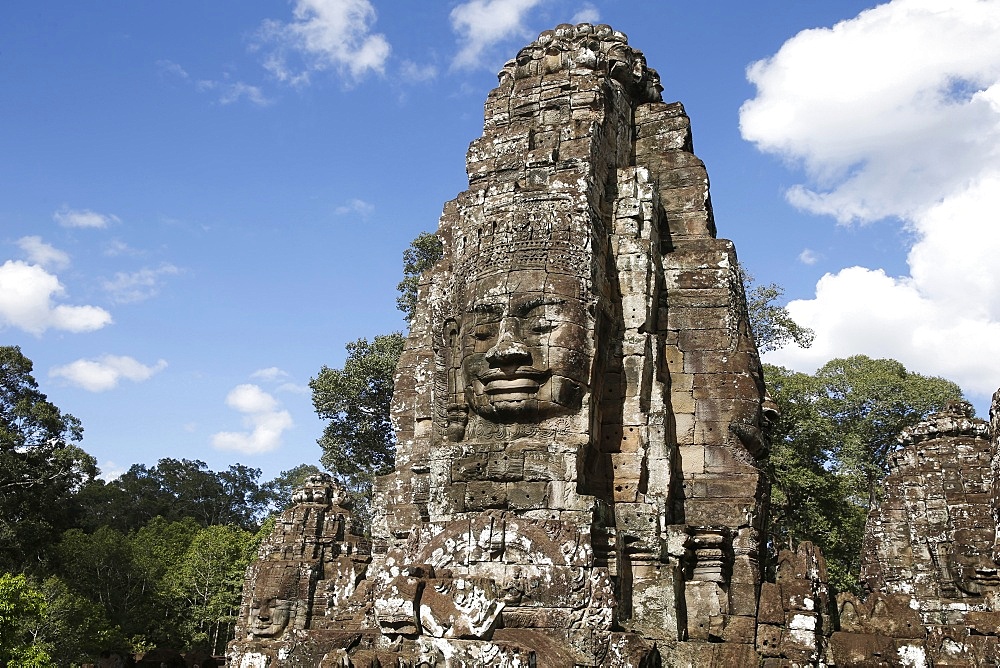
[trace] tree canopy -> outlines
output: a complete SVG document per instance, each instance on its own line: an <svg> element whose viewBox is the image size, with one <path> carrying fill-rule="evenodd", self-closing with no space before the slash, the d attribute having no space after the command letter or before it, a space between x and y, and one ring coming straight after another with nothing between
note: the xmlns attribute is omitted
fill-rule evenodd
<svg viewBox="0 0 1000 668"><path fill-rule="evenodd" d="M322 473L320 468L312 464L299 464L291 469L283 471L266 485L277 510L283 510L292 505L292 495L295 489L304 484L308 476Z"/></svg>
<svg viewBox="0 0 1000 668"><path fill-rule="evenodd" d="M79 420L72 415L63 413L40 392L36 381L31 374L33 365L17 346L0 346L0 570L37 570L44 564L48 550L62 531L72 525L74 505L72 496L80 486L93 479L97 472L96 460L76 444L82 439L83 429Z"/></svg>
<svg viewBox="0 0 1000 668"><path fill-rule="evenodd" d="M81 490L80 501L86 511L83 526L91 529L101 526L110 526L124 532L135 530L158 516L172 521L191 517L202 527L220 524L232 524L254 532L275 500L269 488L259 482L262 470L239 464L230 465L226 471L211 471L205 462L197 460L162 458L152 467L136 463L125 473L110 482L94 481Z"/></svg>
<svg viewBox="0 0 1000 668"><path fill-rule="evenodd" d="M765 376L771 396L782 412L773 432L773 446L770 460L774 475L770 533L777 547L808 540L820 546L826 556L833 582L842 590L856 589L863 530L869 509L879 498L880 487L899 433L962 395L960 388L949 380L908 371L899 361L858 356L832 360L811 375L765 364Z"/></svg>
<svg viewBox="0 0 1000 668"><path fill-rule="evenodd" d="M397 308L403 312L407 321L411 320L414 314L420 277L426 270L431 268L443 255L443 245L440 239L433 233L423 232L413 240L403 254L403 278L397 286L399 293L397 300Z"/></svg>
<svg viewBox="0 0 1000 668"><path fill-rule="evenodd" d="M26 668L48 668L56 666L45 647L33 641L31 631L42 619L46 611L45 595L23 575L14 575L7 573L0 573L0 666L18 666Z"/></svg>
<svg viewBox="0 0 1000 668"><path fill-rule="evenodd" d="M814 337L814 331L795 322L784 305L778 304L785 291L775 283L756 286L754 276L741 267L739 271L742 278L747 301L748 313L751 329L759 351L763 353L779 349L793 342L803 348L811 347Z"/></svg>
<svg viewBox="0 0 1000 668"><path fill-rule="evenodd" d="M394 466L395 437L389 416L395 368L403 348L403 336L399 331L388 335L377 336L370 342L363 338L346 345L347 357L342 370L323 366L317 377L310 381L315 409L320 417L329 421L319 442L322 451L321 462L345 488L356 494L365 495L370 491L374 476L390 472Z"/></svg>

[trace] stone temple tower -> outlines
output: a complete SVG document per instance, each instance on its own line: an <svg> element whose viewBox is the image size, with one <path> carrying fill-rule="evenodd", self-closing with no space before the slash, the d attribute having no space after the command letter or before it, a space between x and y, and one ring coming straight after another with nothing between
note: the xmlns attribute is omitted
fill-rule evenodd
<svg viewBox="0 0 1000 668"><path fill-rule="evenodd" d="M768 417L757 351L749 332L742 284L731 242L717 239L705 167L693 152L689 121L680 103L663 103L659 76L622 34L605 25L578 24L544 32L506 64L486 102L484 131L467 152L468 189L445 205L438 229L445 255L423 278L409 336L397 372L392 412L399 442L395 472L378 481L371 543L322 526L330 504L312 509L311 551L300 559L303 577L277 594L259 582L248 583L244 622L230 656L236 666L559 666L758 665L755 644L768 483L760 462L766 457ZM275 539L264 560L294 561L297 553ZM295 610L294 623L275 624L271 609Z"/></svg>

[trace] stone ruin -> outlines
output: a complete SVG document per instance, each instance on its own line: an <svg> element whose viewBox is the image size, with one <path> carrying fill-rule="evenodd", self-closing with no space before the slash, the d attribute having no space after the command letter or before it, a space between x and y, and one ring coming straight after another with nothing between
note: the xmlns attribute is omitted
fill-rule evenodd
<svg viewBox="0 0 1000 668"><path fill-rule="evenodd" d="M1000 666L1000 573L996 559L997 535L995 477L1000 395L996 393L991 411L995 426L971 417L972 406L958 401L900 435L902 448L893 454L884 500L869 514L862 557L862 576L871 594L864 603L849 595L837 595L840 630L831 637L831 651L837 656L926 657L926 666Z"/></svg>
<svg viewBox="0 0 1000 668"><path fill-rule="evenodd" d="M890 495L870 520L865 578L878 593L864 601L831 595L822 556L809 543L779 554L773 582L763 574L770 481L765 469L774 406L767 399L733 244L717 238L705 167L694 154L689 121L680 103L663 103L659 77L623 34L603 25L578 24L544 32L504 67L485 105L484 133L467 152L468 189L445 206L438 231L445 255L422 279L417 307L397 372L392 415L398 439L395 472L378 480L370 540L356 532L342 492L325 476L312 477L280 520L248 574L230 665L352 668L758 666L931 665L985 665L968 656L996 657L994 534L991 450L983 423L955 413L913 429L889 479Z"/></svg>

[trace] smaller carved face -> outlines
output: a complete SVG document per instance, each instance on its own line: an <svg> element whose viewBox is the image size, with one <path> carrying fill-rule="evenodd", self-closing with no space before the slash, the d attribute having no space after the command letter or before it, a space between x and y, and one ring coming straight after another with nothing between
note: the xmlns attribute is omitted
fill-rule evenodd
<svg viewBox="0 0 1000 668"><path fill-rule="evenodd" d="M248 627L251 634L260 637L275 637L281 634L287 626L291 617L292 602L288 600L271 598L263 601L254 601L251 607Z"/></svg>
<svg viewBox="0 0 1000 668"><path fill-rule="evenodd" d="M948 566L955 585L966 594L981 595L1000 587L1000 570L997 563L993 561L991 552L984 547L989 544L993 533L985 530L960 529L955 531L954 541L948 555ZM984 549L976 549L980 545Z"/></svg>
<svg viewBox="0 0 1000 668"><path fill-rule="evenodd" d="M590 365L587 330L590 319L578 293L579 284L573 281L575 289L551 290L519 290L518 271L504 276L477 282L475 297L469 301L460 330L461 374L465 387L466 402L473 411L493 421L527 421L573 412L579 409L589 383Z"/></svg>

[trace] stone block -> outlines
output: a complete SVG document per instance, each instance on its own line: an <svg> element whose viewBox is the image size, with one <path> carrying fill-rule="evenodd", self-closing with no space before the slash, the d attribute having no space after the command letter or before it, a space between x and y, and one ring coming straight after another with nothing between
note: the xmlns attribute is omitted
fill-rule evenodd
<svg viewBox="0 0 1000 668"><path fill-rule="evenodd" d="M376 596L374 600L373 611L381 632L389 636L404 635L417 635L420 631L420 623L418 617L419 600L424 583L416 578L399 576L392 579Z"/></svg>
<svg viewBox="0 0 1000 668"><path fill-rule="evenodd" d="M497 482L469 482L466 486L464 502L464 506L467 511L481 510L506 507L507 501L506 484Z"/></svg>
<svg viewBox="0 0 1000 668"><path fill-rule="evenodd" d="M510 509L517 510L539 509L550 507L549 491L550 483L542 481L538 482L523 482L507 485L507 498Z"/></svg>
<svg viewBox="0 0 1000 668"><path fill-rule="evenodd" d="M695 446L695 432L696 430L695 417L693 413L678 413L674 413L676 440L679 446L684 447ZM702 468L704 464L704 455L702 452L701 459Z"/></svg>
<svg viewBox="0 0 1000 668"><path fill-rule="evenodd" d="M746 616L726 615L722 635L723 642L745 644L754 644L756 636L756 620L751 616Z"/></svg>
<svg viewBox="0 0 1000 668"><path fill-rule="evenodd" d="M894 665L898 658L896 643L890 638L875 635L838 632L834 632L831 636L829 642L829 656L834 665L841 666L857 666L862 668L889 665Z"/></svg>
<svg viewBox="0 0 1000 668"><path fill-rule="evenodd" d="M783 631L783 626L770 624L760 624L757 629L756 640L756 647L757 651L761 656L768 657L775 657L780 656L781 638Z"/></svg>
<svg viewBox="0 0 1000 668"><path fill-rule="evenodd" d="M728 612L728 605L725 593L716 582L708 582L690 581L685 584L685 594L688 637L693 639L704 640L722 640L726 616Z"/></svg>
<svg viewBox="0 0 1000 668"><path fill-rule="evenodd" d="M545 450L524 450L523 455L523 477L525 481L569 480L569 476L572 470L567 463L567 457L561 454L549 452Z"/></svg>
<svg viewBox="0 0 1000 668"><path fill-rule="evenodd" d="M729 586L730 614L754 618L758 615L758 606L757 591L758 585L754 582L731 582Z"/></svg>
<svg viewBox="0 0 1000 668"><path fill-rule="evenodd" d="M705 471L705 448L701 446L680 446L678 451L682 471L685 477L702 475Z"/></svg>
<svg viewBox="0 0 1000 668"><path fill-rule="evenodd" d="M709 499L690 499L685 506L685 518L688 523L697 526L719 526L734 527L747 526L750 521L752 509L754 505L753 500L749 499L743 502L725 501Z"/></svg>

